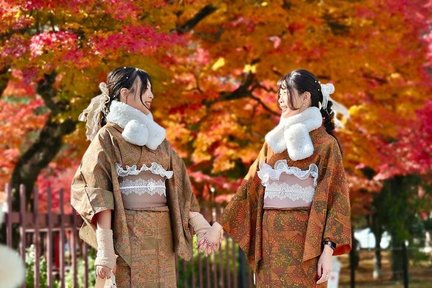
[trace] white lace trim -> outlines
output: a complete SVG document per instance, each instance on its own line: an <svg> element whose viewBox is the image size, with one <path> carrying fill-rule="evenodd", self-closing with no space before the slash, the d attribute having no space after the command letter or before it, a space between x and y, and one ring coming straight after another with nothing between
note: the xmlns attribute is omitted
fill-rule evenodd
<svg viewBox="0 0 432 288"><path fill-rule="evenodd" d="M156 181L152 179L148 180L141 179L133 180L126 179L120 183L120 190L124 195L128 195L132 193L139 194L137 195L149 194L152 196L156 194L166 197L166 187L164 181L160 180Z"/></svg>
<svg viewBox="0 0 432 288"><path fill-rule="evenodd" d="M313 184L316 188L318 177L318 166L315 164L310 164L308 170L302 170L297 167L289 167L286 160L280 160L275 163L275 168L274 169L269 165L265 163L261 163L259 169L257 173L262 182L263 186L267 186L270 180L279 180L281 174L285 173L289 175L293 175L302 180L306 180L310 175L314 180Z"/></svg>
<svg viewBox="0 0 432 288"><path fill-rule="evenodd" d="M168 179L172 178L173 174L173 171L168 171L163 168L160 164L154 162L153 161L149 167L146 165L144 163L140 169L137 168L137 165L130 166L126 165L124 169L120 164L116 163L116 165L117 175L123 177L131 175L137 175L144 171L149 171L155 175L159 175Z"/></svg>
<svg viewBox="0 0 432 288"><path fill-rule="evenodd" d="M265 194L264 198L272 199L277 198L281 200L285 199L289 199L293 201L302 200L306 202L312 202L315 191L314 187L309 186L307 187L303 187L298 184L292 185L285 183L279 183L275 182L268 185L265 190Z"/></svg>

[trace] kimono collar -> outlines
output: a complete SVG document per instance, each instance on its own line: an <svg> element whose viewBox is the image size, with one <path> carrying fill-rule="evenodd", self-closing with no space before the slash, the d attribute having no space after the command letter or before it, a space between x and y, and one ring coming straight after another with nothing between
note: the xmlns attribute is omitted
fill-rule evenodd
<svg viewBox="0 0 432 288"><path fill-rule="evenodd" d="M107 121L117 124L123 129L122 136L128 142L140 146L147 146L149 149L156 150L159 145L164 141L166 134L165 128L163 128L154 121L151 114L147 115L127 104L114 100L110 106L110 110L106 117Z"/></svg>
<svg viewBox="0 0 432 288"><path fill-rule="evenodd" d="M279 124L265 136L265 140L275 153L280 153L287 150L290 158L295 161L305 159L309 157L313 154L314 150L313 144L309 132L321 127L322 123L322 116L319 109L315 107L310 107L300 113L287 118L281 118Z"/></svg>

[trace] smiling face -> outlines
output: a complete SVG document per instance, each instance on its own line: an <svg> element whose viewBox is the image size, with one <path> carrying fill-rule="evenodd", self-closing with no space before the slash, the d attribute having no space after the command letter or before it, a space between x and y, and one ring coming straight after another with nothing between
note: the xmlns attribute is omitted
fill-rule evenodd
<svg viewBox="0 0 432 288"><path fill-rule="evenodd" d="M311 98L309 92L305 92L299 95L299 91L292 86L289 90L285 81L280 84L278 96L278 103L281 110L281 117L286 118L298 114L302 112L311 106Z"/></svg>
<svg viewBox="0 0 432 288"><path fill-rule="evenodd" d="M140 77L137 77L134 82L130 89L124 88L120 89L120 101L126 103L134 108L139 110L145 114L149 114L151 110L151 105L154 98L150 81L149 80L146 89L142 89L142 83Z"/></svg>

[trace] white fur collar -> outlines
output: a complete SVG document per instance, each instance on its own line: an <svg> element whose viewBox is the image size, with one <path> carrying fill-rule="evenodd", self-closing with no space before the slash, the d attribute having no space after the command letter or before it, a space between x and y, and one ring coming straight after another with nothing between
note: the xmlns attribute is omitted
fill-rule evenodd
<svg viewBox="0 0 432 288"><path fill-rule="evenodd" d="M311 107L298 114L287 118L281 118L280 123L265 136L265 140L275 153L280 153L287 149L290 158L295 161L304 159L309 157L313 154L314 150L312 141L310 137L309 132L318 128L322 125L322 116L319 109L315 107Z"/></svg>
<svg viewBox="0 0 432 288"><path fill-rule="evenodd" d="M140 146L146 146L150 149L155 150L163 141L165 139L166 133L165 129L163 128L154 121L151 114L147 115L127 104L115 100L111 102L110 111L106 117L107 121L117 124L124 129L122 135L125 140L133 144Z"/></svg>

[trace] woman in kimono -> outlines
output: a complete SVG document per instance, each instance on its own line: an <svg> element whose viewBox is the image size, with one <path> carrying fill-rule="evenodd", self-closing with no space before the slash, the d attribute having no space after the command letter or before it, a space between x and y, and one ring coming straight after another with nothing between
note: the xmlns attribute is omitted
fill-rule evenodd
<svg viewBox="0 0 432 288"><path fill-rule="evenodd" d="M239 245L246 254L252 268L256 273L257 287L318 287L328 280L332 267L332 256L350 252L351 245L350 203L340 147L338 141L333 134L335 126L334 108L347 114L346 109L331 99L330 94L334 92L334 86L330 84L322 85L313 74L305 70L295 70L283 77L279 84L278 103L281 110L281 116L279 124L265 136L265 143L237 192L225 210L221 223L225 230Z"/></svg>
<svg viewBox="0 0 432 288"><path fill-rule="evenodd" d="M98 250L95 262L97 276L102 279L111 277L111 271L115 274L118 287L176 287L175 254L186 260L192 258L192 239L191 226L197 235L199 249L207 254L217 250L222 237L222 227L216 222L211 226L199 212L199 205L193 194L185 165L181 158L175 153L165 138L165 130L153 120L150 110L153 97L149 75L143 70L131 67L121 67L108 73L107 84L100 83L102 94L92 99L90 105L80 116L80 120L86 121L86 135L91 142L73 179L71 204L85 221L80 231L80 238Z"/></svg>

